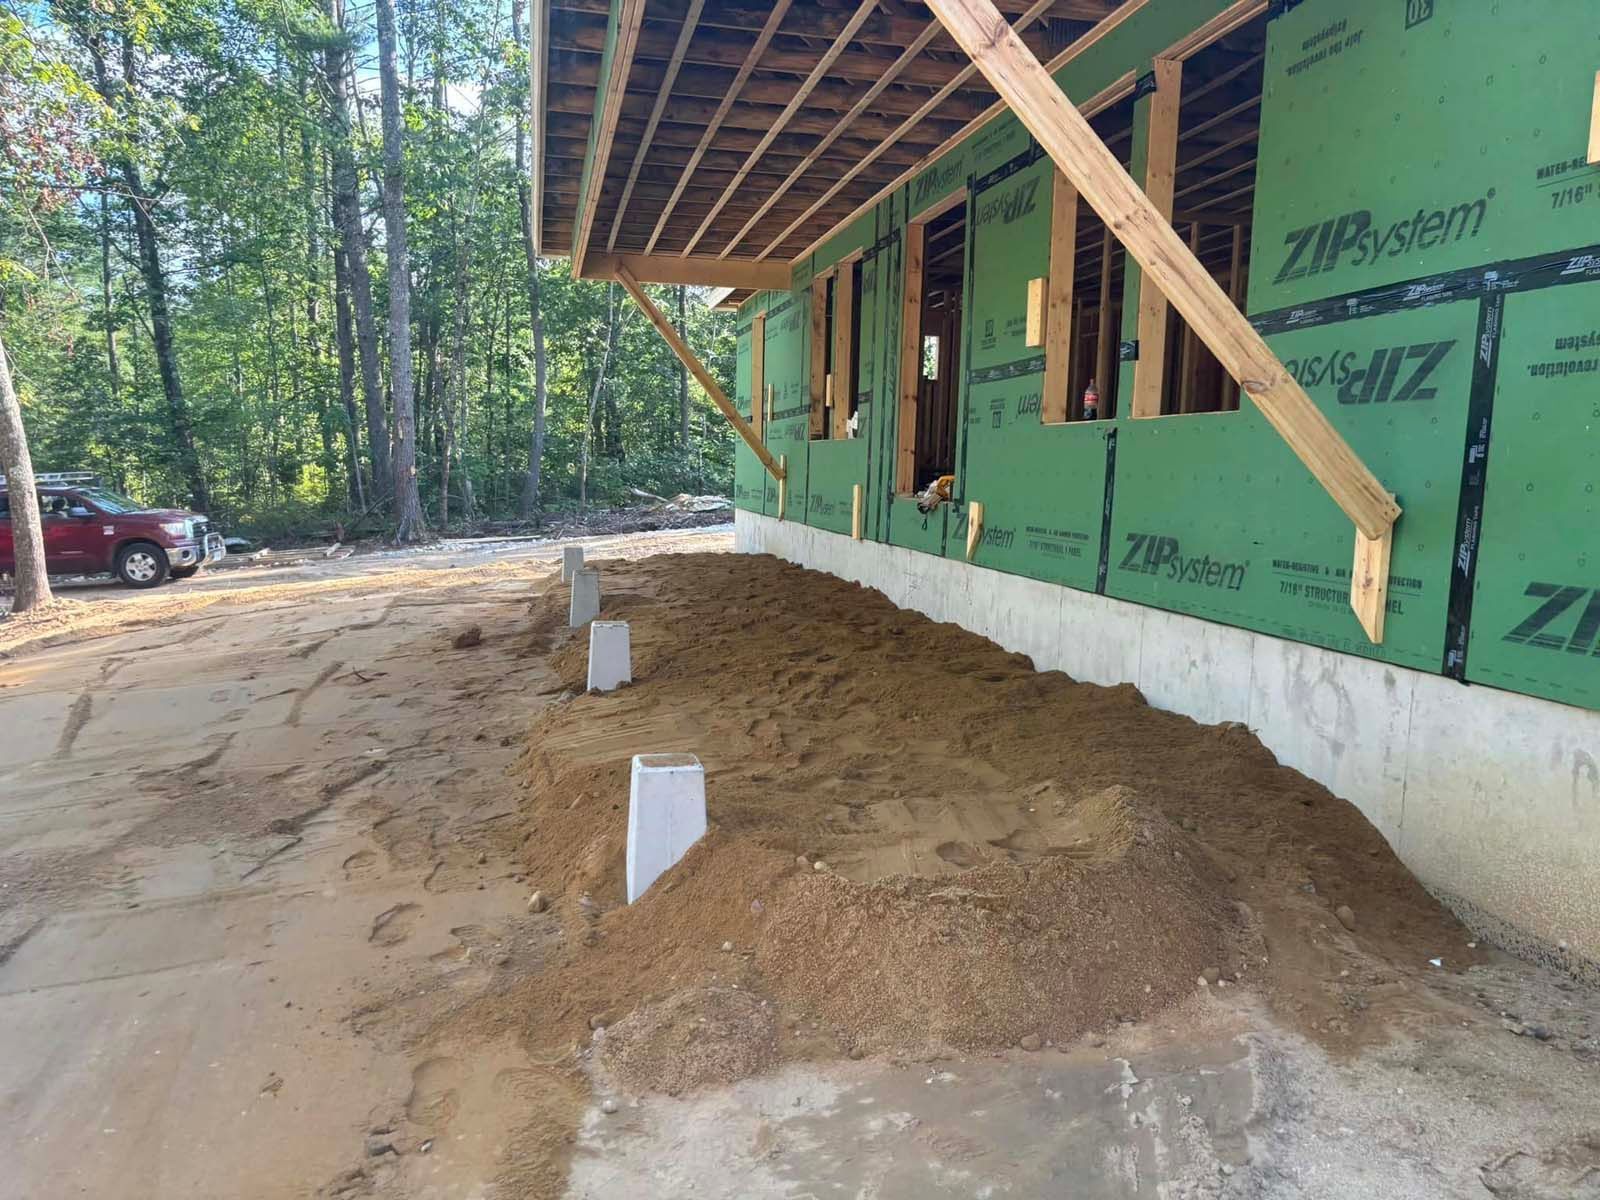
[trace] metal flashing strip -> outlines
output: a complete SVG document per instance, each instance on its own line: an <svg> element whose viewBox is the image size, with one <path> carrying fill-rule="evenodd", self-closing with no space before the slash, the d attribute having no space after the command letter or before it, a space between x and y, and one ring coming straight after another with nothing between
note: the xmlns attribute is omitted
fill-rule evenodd
<svg viewBox="0 0 1600 1200"><path fill-rule="evenodd" d="M1465 683L1478 549L1481 541L1488 460L1505 298L1496 294L1484 298L1480 305L1472 380L1469 394L1453 560L1451 564L1442 673Z"/></svg>

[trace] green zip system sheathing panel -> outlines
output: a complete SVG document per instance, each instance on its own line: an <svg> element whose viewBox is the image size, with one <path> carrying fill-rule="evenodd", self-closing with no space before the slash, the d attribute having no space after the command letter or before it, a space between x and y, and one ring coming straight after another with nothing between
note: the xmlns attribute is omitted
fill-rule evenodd
<svg viewBox="0 0 1600 1200"><path fill-rule="evenodd" d="M1269 20L1255 198L1248 311L1279 356L1406 510L1396 530L1384 644L1370 645L1349 609L1350 525L1247 400L1238 412L1046 426L1039 421L1042 352L1022 345L1028 279L1048 273L1051 165L1009 114L977 131L816 253L803 276L866 246L877 271L870 357L863 349L861 438L847 444L778 440L789 428L773 423L774 451L810 460L810 500L802 512L790 490L789 517L841 532L849 528L849 485L866 479L866 537L932 554L965 557L966 501L983 501L986 521L976 564L1429 671L1600 709L1600 542L1594 492L1600 473L1600 173L1584 161L1594 72L1600 61L1600 9L1564 0L1472 5L1435 0L1305 0ZM904 224L961 186L970 189L956 502L926 516L892 493ZM1080 101L1154 58L1226 5L1155 0L1057 75ZM768 378L786 354L803 370L806 321L785 333L769 324ZM1132 157L1137 179L1145 156L1145 97L1136 102ZM1130 266L1122 293L1126 321L1138 310L1139 271ZM738 504L759 511L762 499L741 485ZM1131 396L1133 363L1125 362L1120 395ZM757 296L741 319L770 303Z"/></svg>

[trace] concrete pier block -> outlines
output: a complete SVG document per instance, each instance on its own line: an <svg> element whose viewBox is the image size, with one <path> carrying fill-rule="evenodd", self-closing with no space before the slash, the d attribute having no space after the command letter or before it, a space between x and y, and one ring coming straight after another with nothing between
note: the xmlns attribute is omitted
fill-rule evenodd
<svg viewBox="0 0 1600 1200"><path fill-rule="evenodd" d="M706 831L704 769L697 757L689 753L636 755L632 760L632 767L626 863L627 896L630 904L643 895L658 877L673 866Z"/></svg>
<svg viewBox="0 0 1600 1200"><path fill-rule="evenodd" d="M631 682L631 652L629 626L627 622L605 621L591 621L587 684L589 690L611 691L623 683Z"/></svg>
<svg viewBox="0 0 1600 1200"><path fill-rule="evenodd" d="M582 546L575 545L563 547L561 578L563 582L571 582L573 577L584 565L584 551Z"/></svg>
<svg viewBox="0 0 1600 1200"><path fill-rule="evenodd" d="M569 616L569 626L576 629L596 619L600 610L600 590L598 569L590 567L577 570L572 577Z"/></svg>

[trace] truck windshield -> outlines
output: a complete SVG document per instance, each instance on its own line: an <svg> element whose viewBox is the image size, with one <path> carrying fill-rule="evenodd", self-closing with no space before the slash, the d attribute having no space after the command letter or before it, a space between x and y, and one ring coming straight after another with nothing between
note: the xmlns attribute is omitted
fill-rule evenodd
<svg viewBox="0 0 1600 1200"><path fill-rule="evenodd" d="M112 515L117 515L142 511L146 507L129 498L106 489L92 488L82 490L78 493L103 512Z"/></svg>

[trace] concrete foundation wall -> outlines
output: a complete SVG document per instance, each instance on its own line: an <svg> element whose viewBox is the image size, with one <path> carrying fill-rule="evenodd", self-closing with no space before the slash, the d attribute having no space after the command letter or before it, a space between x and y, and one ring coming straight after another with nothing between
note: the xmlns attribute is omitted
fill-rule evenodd
<svg viewBox="0 0 1600 1200"><path fill-rule="evenodd" d="M1151 703L1207 723L1238 721L1250 727L1280 759L1357 805L1422 881L1475 929L1499 945L1585 975L1600 975L1600 713L1449 679L954 561L738 510L735 548L743 553L765 553L877 589L898 605L954 623L1078 680L1105 685L1133 682Z"/></svg>

